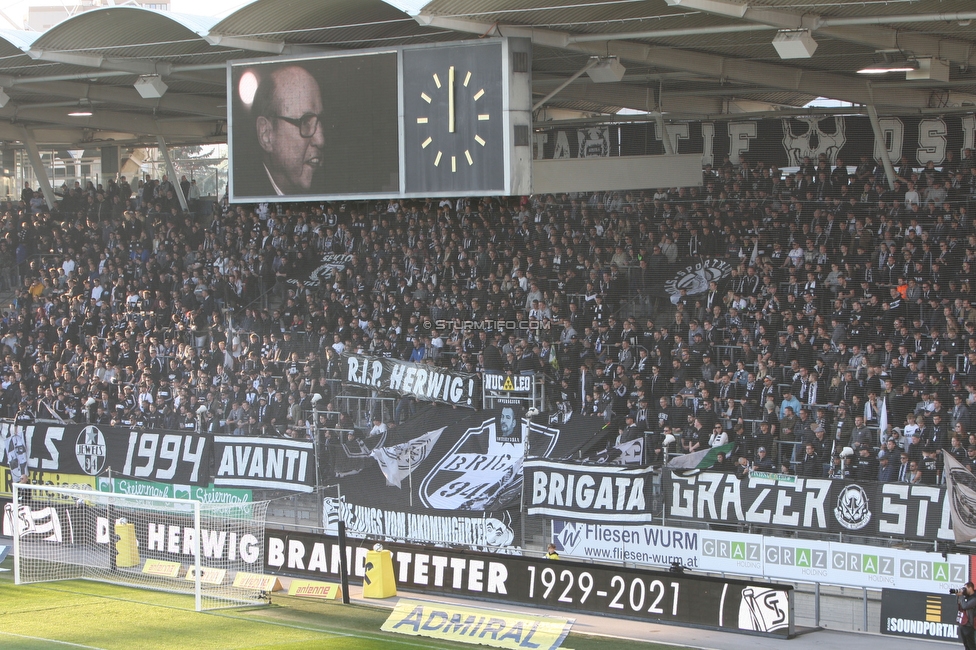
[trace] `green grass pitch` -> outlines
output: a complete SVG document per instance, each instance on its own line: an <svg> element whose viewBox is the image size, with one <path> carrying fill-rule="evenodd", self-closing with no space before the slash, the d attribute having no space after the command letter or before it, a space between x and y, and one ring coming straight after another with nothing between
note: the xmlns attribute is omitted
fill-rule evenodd
<svg viewBox="0 0 976 650"><path fill-rule="evenodd" d="M192 597L129 588L88 581L72 581L14 586L11 572L0 573L0 648L7 650L64 650L70 648L91 648L109 650L234 650L253 649L434 650L465 647L417 637L402 637L379 630L390 611L383 608L296 598L275 594L271 606L223 610L212 613L192 612ZM675 650L673 647L571 634L562 646L576 650L593 650L611 647L615 650ZM12 568L12 561L6 560L3 568Z"/></svg>

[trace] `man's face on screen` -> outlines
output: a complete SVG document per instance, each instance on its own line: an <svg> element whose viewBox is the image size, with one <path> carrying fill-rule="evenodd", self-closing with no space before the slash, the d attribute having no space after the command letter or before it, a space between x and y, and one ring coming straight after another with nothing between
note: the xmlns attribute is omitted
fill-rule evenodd
<svg viewBox="0 0 976 650"><path fill-rule="evenodd" d="M267 167L277 185L284 194L306 192L310 190L315 173L322 166L322 150L324 146L324 128L320 120L305 138L302 134L302 128L297 122L305 116L319 116L323 109L319 85L311 74L299 67L293 66L274 71L276 116L259 125L259 138L261 146L267 155Z"/></svg>

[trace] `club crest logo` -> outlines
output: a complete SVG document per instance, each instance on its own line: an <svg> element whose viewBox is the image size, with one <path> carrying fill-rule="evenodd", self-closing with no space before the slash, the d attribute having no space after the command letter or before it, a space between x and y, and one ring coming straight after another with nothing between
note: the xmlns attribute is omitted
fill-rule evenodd
<svg viewBox="0 0 976 650"><path fill-rule="evenodd" d="M785 591L755 586L750 586L742 590L740 605L738 615L738 626L740 630L745 630L761 632L774 632L789 628L789 602L788 595Z"/></svg>
<svg viewBox="0 0 976 650"><path fill-rule="evenodd" d="M80 432L77 439L75 448L76 458L83 472L91 476L100 474L105 465L107 456L105 439L100 429L94 426L86 426Z"/></svg>
<svg viewBox="0 0 976 650"><path fill-rule="evenodd" d="M837 520L841 525L850 530L859 530L868 525L872 516L867 495L859 485L848 485L840 493L834 513Z"/></svg>
<svg viewBox="0 0 976 650"><path fill-rule="evenodd" d="M530 423L523 418L517 425L522 428L519 437L499 435L507 423L502 421L500 415L483 421L480 425L466 430L449 453L445 454L423 480L419 490L420 499L426 507L439 510L491 510L502 507L520 498L522 483L522 466L528 444L532 454L548 456L558 437L558 430ZM519 442L506 442L505 440L518 438Z"/></svg>
<svg viewBox="0 0 976 650"><path fill-rule="evenodd" d="M686 290L688 295L695 295L707 292L710 281L720 281L731 274L732 267L727 261L716 259L710 259L687 266L675 274L674 278L665 283L665 291L671 295L671 300L676 303L682 289Z"/></svg>

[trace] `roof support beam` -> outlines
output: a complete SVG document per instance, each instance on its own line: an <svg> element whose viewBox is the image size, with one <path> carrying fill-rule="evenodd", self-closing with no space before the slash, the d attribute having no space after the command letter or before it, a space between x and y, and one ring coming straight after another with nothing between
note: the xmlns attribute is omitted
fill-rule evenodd
<svg viewBox="0 0 976 650"><path fill-rule="evenodd" d="M677 112L686 113L718 113L723 111L723 98L714 96L690 96L686 95L674 96L666 91L659 107L657 92L650 87L625 84L600 84L577 82L561 90L557 98L550 102L549 106L559 106L560 102L591 102L597 105L621 106L633 110L652 112L660 109L667 113ZM540 87L534 83L535 94L541 94L548 85Z"/></svg>
<svg viewBox="0 0 976 650"><path fill-rule="evenodd" d="M945 38L889 28L882 25L889 24L967 20L976 19L976 12L936 14L922 14L898 16L886 15L849 18L832 18L810 13L803 14L771 7L755 7L718 0L665 0L670 4L696 11L728 16L723 6L745 8L741 15L742 20L779 29L808 29L836 39L880 49L896 48L911 52L917 56L940 58L963 64L976 64L976 50L970 42L961 39Z"/></svg>
<svg viewBox="0 0 976 650"><path fill-rule="evenodd" d="M688 36L715 34L737 33L773 30L777 28L767 25L745 24L746 25L738 24L734 25L723 25L706 27L675 29L652 30L640 32L605 34L583 34L570 36L568 40L572 43L615 40L650 39L659 39Z"/></svg>
<svg viewBox="0 0 976 650"><path fill-rule="evenodd" d="M169 154L169 148L163 135L157 135L158 150L162 156L170 178L170 180L182 209L185 212L189 212L186 198L182 190L179 179L177 179L176 172Z"/></svg>
<svg viewBox="0 0 976 650"><path fill-rule="evenodd" d="M122 71L134 74L152 74L169 75L172 70L172 64L143 60L110 58L73 52L65 52L31 49L25 52L31 59L99 69Z"/></svg>
<svg viewBox="0 0 976 650"><path fill-rule="evenodd" d="M289 55L318 52L323 49L298 45L288 44L283 41L277 41L265 40L249 37L215 34L211 33L204 36L204 40L211 45L279 55Z"/></svg>
<svg viewBox="0 0 976 650"><path fill-rule="evenodd" d="M421 14L415 18L420 24L479 34L530 37L535 44L570 50L590 55L603 56L609 55L662 68L699 73L749 84L760 85L817 96L824 96L866 105L869 99L863 82L844 75L826 72L808 71L783 65L723 57L717 55L673 48L652 46L624 41L609 41L605 43L569 43L569 33L549 30L514 26L501 26L463 19ZM928 107L930 94L923 90L879 90L875 92L878 105L908 108Z"/></svg>
<svg viewBox="0 0 976 650"><path fill-rule="evenodd" d="M578 71L568 78L554 89L548 93L541 99L532 106L532 111L535 112L561 91L579 78L600 61L599 58L593 57Z"/></svg>
<svg viewBox="0 0 976 650"><path fill-rule="evenodd" d="M17 116L17 108L9 104L0 110L0 120L19 120L20 122L58 124L80 129L148 135L163 135L171 139L176 138L182 141L194 138L213 138L217 133L218 121L200 122L158 122L150 117L137 114L106 110L97 108L91 117L70 117L64 108L44 108L32 109L28 115Z"/></svg>
<svg viewBox="0 0 976 650"><path fill-rule="evenodd" d="M21 129L21 137L24 143L35 174L40 185L48 209L53 210L56 206L56 201L54 193L35 140L33 135L30 130L22 126Z"/></svg>
<svg viewBox="0 0 976 650"><path fill-rule="evenodd" d="M69 82L51 82L30 84L30 92L34 93L62 97L70 97L76 100L86 98L94 102L104 102L127 105L148 110L153 108L165 111L175 111L219 119L226 119L226 109L222 107L223 101L209 97L182 95L178 93L168 92L162 97L155 100L144 100L134 88ZM0 77L0 86L6 86L4 80Z"/></svg>

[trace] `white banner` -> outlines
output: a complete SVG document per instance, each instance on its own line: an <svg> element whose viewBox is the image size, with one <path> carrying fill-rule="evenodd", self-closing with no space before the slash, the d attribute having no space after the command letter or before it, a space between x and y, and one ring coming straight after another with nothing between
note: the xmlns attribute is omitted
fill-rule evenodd
<svg viewBox="0 0 976 650"><path fill-rule="evenodd" d="M560 557L655 566L670 566L675 561L692 570L784 580L876 589L891 588L920 592L939 593L968 581L968 555L943 554L870 546L657 526L578 523L553 520L552 540Z"/></svg>
<svg viewBox="0 0 976 650"><path fill-rule="evenodd" d="M774 578L802 581L815 581L837 585L872 588L894 588L911 591L935 593L945 593L948 589L965 584L968 580L968 556L953 554L945 556L935 553L849 544L816 542L782 538L765 538L763 558L765 575Z"/></svg>
<svg viewBox="0 0 976 650"><path fill-rule="evenodd" d="M583 558L608 562L626 562L640 565L669 566L677 562L690 569L702 571L730 572L730 560L741 562L736 572L748 575L756 575L756 570L761 568L762 546L755 544L753 535L718 532L647 525L613 525L590 523L580 523L554 520L552 530L553 541L560 556L566 558Z"/></svg>

